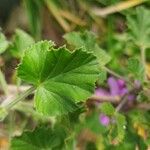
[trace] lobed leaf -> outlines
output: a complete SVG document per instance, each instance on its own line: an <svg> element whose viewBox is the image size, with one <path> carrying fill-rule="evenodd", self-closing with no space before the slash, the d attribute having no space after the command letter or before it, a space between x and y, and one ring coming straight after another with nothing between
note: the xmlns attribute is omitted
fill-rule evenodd
<svg viewBox="0 0 150 150"><path fill-rule="evenodd" d="M116 137L119 142L123 140L125 135L126 129L126 119L124 115L117 113L115 115L116 119L117 129L117 137Z"/></svg>
<svg viewBox="0 0 150 150"><path fill-rule="evenodd" d="M101 104L100 107L101 112L107 115L113 115L115 111L115 109L112 105L111 103L105 102Z"/></svg>
<svg viewBox="0 0 150 150"><path fill-rule="evenodd" d="M18 76L23 80L37 87L35 94L35 106L38 111L44 114L49 115L58 115L67 113L72 111L77 108L76 103L85 100L91 96L94 91L95 83L98 77L98 64L96 58L90 53L85 52L82 48L77 50L72 53L70 52L64 47L57 49L53 48L54 44L51 42L46 41L42 41L35 44L26 50L25 55L21 63L18 68Z"/></svg>
<svg viewBox="0 0 150 150"><path fill-rule="evenodd" d="M29 46L34 43L34 39L28 34L22 30L20 29L16 29L15 33L13 37L13 41L11 47L10 45L10 50L13 56L19 58L21 58L23 54L25 49Z"/></svg>
<svg viewBox="0 0 150 150"><path fill-rule="evenodd" d="M61 149L64 145L64 141L66 137L66 133L63 128L59 127L52 129L44 127L39 127L32 131L33 132L29 131L24 132L21 136L15 137L12 139L11 144L11 150L57 150Z"/></svg>
<svg viewBox="0 0 150 150"><path fill-rule="evenodd" d="M130 38L136 45L141 47L148 48L150 47L150 20L148 19L150 15L150 11L147 9L143 7L137 7L136 10L135 14L129 15L127 15L127 23L130 36Z"/></svg>
<svg viewBox="0 0 150 150"><path fill-rule="evenodd" d="M144 73L144 68L142 64L140 63L138 59L134 58L130 58L128 61L128 66L127 67L128 73L134 76L134 78L140 81L143 81Z"/></svg>
<svg viewBox="0 0 150 150"><path fill-rule="evenodd" d="M107 64L111 59L111 57L102 49L97 45L99 44L96 44L96 36L91 32L85 31L83 32L71 32L64 35L64 37L69 44L77 48L81 47L85 47L86 50L92 52L96 56L101 67Z"/></svg>
<svg viewBox="0 0 150 150"><path fill-rule="evenodd" d="M99 77L97 83L100 85L102 85L107 78L107 72L105 70L101 69L100 70Z"/></svg>

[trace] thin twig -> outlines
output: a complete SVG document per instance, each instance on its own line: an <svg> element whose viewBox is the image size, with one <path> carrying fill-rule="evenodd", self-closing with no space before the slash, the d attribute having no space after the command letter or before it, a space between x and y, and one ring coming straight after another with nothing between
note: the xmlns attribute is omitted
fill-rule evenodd
<svg viewBox="0 0 150 150"><path fill-rule="evenodd" d="M141 90L142 89L136 89L134 88L132 89L126 94L122 97L122 99L119 104L116 108L116 112L119 112L124 106L128 101L128 95L131 94L137 95Z"/></svg>
<svg viewBox="0 0 150 150"><path fill-rule="evenodd" d="M116 108L116 112L119 112L126 103L128 101L127 96L126 94L125 97L124 95L120 103Z"/></svg>
<svg viewBox="0 0 150 150"><path fill-rule="evenodd" d="M104 69L105 70L112 75L123 80L126 80L124 77L113 71L105 66L103 67Z"/></svg>
<svg viewBox="0 0 150 150"><path fill-rule="evenodd" d="M30 85L20 85L19 87L15 85L9 84L8 87L8 93L13 95L17 95L15 94L23 92L25 91L31 87Z"/></svg>
<svg viewBox="0 0 150 150"><path fill-rule="evenodd" d="M117 96L98 96L94 95L91 97L89 98L98 102L105 102L118 103L121 99L121 97Z"/></svg>
<svg viewBox="0 0 150 150"><path fill-rule="evenodd" d="M66 32L69 32L70 31L70 27L67 21L65 20L64 19L60 14L59 10L57 8L53 2L49 0L45 0L45 2L47 6L49 11L50 11L57 21Z"/></svg>
<svg viewBox="0 0 150 150"><path fill-rule="evenodd" d="M65 10L61 10L59 11L62 16L72 22L76 24L81 26L85 26L86 24L86 22L82 20L81 19L70 12Z"/></svg>
<svg viewBox="0 0 150 150"><path fill-rule="evenodd" d="M7 104L5 100L1 105L3 107L8 110L12 107L17 103L22 100L23 100L35 90L35 87L31 87L23 93L19 95L13 100L8 102L7 100L8 103Z"/></svg>
<svg viewBox="0 0 150 150"><path fill-rule="evenodd" d="M105 8L97 8L93 9L92 13L93 11L93 15L94 14L98 16L100 16L104 17L110 14L111 14L122 11L123 10L133 7L145 2L147 0L127 0L129 1L121 2L120 2L116 4L109 6Z"/></svg>
<svg viewBox="0 0 150 150"><path fill-rule="evenodd" d="M122 76L110 69L105 66L102 68L110 74L118 78L123 80L127 83L131 85L133 87L135 87L134 84L129 81L129 80Z"/></svg>

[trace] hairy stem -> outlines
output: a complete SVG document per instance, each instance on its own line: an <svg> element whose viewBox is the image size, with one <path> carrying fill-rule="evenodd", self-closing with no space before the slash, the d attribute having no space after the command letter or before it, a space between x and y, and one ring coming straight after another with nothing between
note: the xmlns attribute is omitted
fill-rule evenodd
<svg viewBox="0 0 150 150"><path fill-rule="evenodd" d="M120 102L121 98L122 97L116 96L98 96L94 95L91 97L89 98L97 102L109 102L116 103Z"/></svg>
<svg viewBox="0 0 150 150"><path fill-rule="evenodd" d="M129 80L122 76L110 69L105 66L102 68L110 74L118 78L123 80L129 84L133 87L134 87L134 84L129 81Z"/></svg>
<svg viewBox="0 0 150 150"><path fill-rule="evenodd" d="M128 101L127 96L128 95L125 95L122 100L116 108L116 112L119 112L126 103Z"/></svg>
<svg viewBox="0 0 150 150"><path fill-rule="evenodd" d="M126 79L122 76L118 74L110 69L106 67L104 67L104 71L105 70L112 75L118 78L125 80Z"/></svg>
<svg viewBox="0 0 150 150"><path fill-rule="evenodd" d="M3 107L8 110L12 108L15 104L22 100L23 100L32 93L35 89L35 87L32 87L30 88L26 91L23 93L19 95L13 100L10 102L6 103L2 103L2 107Z"/></svg>
<svg viewBox="0 0 150 150"><path fill-rule="evenodd" d="M128 93L128 94L125 94L122 98L122 99L116 108L116 112L119 112L124 106L128 101L128 95L131 94L133 94L137 96L138 94L142 89L136 89L135 88L131 89Z"/></svg>

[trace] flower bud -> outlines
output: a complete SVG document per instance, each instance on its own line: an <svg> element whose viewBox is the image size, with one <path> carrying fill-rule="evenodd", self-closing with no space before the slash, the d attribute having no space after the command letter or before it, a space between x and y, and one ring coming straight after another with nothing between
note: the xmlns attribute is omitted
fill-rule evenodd
<svg viewBox="0 0 150 150"><path fill-rule="evenodd" d="M105 126L108 126L110 122L110 118L106 115L102 114L101 113L99 119L101 124Z"/></svg>

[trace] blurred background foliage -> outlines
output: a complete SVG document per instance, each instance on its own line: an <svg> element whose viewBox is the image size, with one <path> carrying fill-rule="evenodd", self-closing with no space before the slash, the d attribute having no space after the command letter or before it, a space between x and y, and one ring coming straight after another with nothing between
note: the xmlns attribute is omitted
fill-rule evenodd
<svg viewBox="0 0 150 150"><path fill-rule="evenodd" d="M138 55L138 47L130 42L127 43L129 37L126 33L127 28L126 19L127 14L135 14L135 8L134 6L142 4L145 8L149 9L149 1L137 0L122 0L124 1L116 0L107 1L99 0L38 0L26 0L22 1L16 0L1 0L1 8L0 25L8 37L12 37L11 36L17 27L23 29L33 36L35 40L45 39L49 39L54 40L57 44L61 45L64 43L63 36L66 32L74 31L78 31L89 30L95 33L97 37L98 44L107 51L109 51L112 57L116 57L119 59L113 59L111 64L109 65L115 69L118 64L120 65L126 63L124 58L129 58L127 56ZM148 57L149 51L147 51L147 59L149 60L150 58ZM114 4L114 8L110 7ZM119 71L123 71L121 68ZM114 9L116 6L116 10Z"/></svg>

